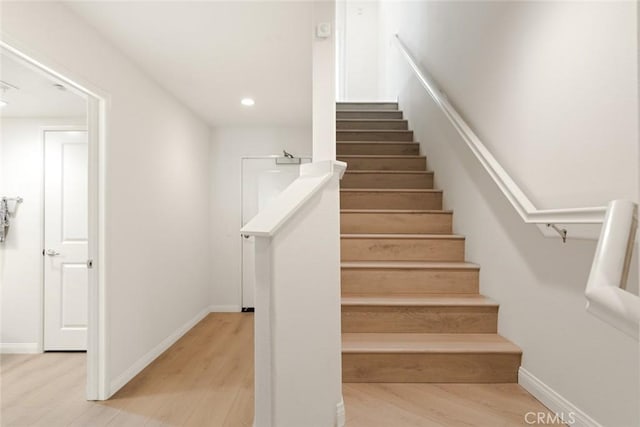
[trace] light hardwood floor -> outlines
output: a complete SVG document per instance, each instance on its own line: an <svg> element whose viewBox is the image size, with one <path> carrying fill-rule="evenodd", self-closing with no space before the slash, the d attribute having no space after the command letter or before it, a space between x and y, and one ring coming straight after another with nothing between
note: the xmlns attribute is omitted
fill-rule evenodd
<svg viewBox="0 0 640 427"><path fill-rule="evenodd" d="M209 315L112 398L105 402L84 402L84 383L85 355L81 353L51 353L35 355L2 355L0 359L0 425L5 426L166 426L210 426L251 427L253 417L253 318L252 314L227 313ZM347 412L347 427L460 426L506 426L525 425L524 416L528 411L548 410L516 384L345 384L343 390Z"/></svg>

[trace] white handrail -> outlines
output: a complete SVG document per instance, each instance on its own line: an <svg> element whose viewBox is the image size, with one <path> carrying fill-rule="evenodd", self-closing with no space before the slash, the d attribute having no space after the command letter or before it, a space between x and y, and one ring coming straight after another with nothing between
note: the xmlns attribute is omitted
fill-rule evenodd
<svg viewBox="0 0 640 427"><path fill-rule="evenodd" d="M640 297L625 290L631 254L635 241L637 222L637 205L631 201L617 200L610 202L608 207L592 207L542 210L536 207L494 157L469 126L450 103L444 93L440 91L434 81L417 64L397 34L394 38L400 51L420 82L497 185L521 217L525 223L542 224L603 224L585 292L587 300L587 311L639 341L640 305Z"/></svg>
<svg viewBox="0 0 640 427"><path fill-rule="evenodd" d="M609 323L630 336L639 339L640 309L640 297L624 290L626 282L637 226L637 205L631 201L621 200L615 200L610 203L601 232L592 267L586 287L587 309L592 314Z"/></svg>
<svg viewBox="0 0 640 427"><path fill-rule="evenodd" d="M401 53L420 82L445 115L473 153L521 217L525 223L542 224L597 224L603 222L606 211L605 206L558 209L538 209L525 194L450 103L445 95L437 86L433 80L425 71L420 68L396 33L394 38Z"/></svg>
<svg viewBox="0 0 640 427"><path fill-rule="evenodd" d="M272 203L265 208L241 229L241 233L248 236L273 236L280 227L290 218L315 194L332 178L335 169L339 174L341 179L346 169L346 163L338 161L324 161L304 164L300 165L300 176L284 191L277 196Z"/></svg>

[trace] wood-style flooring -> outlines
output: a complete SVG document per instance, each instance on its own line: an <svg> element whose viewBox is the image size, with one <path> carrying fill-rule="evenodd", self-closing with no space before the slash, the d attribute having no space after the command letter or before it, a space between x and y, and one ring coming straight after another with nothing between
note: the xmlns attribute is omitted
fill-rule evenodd
<svg viewBox="0 0 640 427"><path fill-rule="evenodd" d="M85 353L51 353L32 355L2 355L0 359L0 426L89 426L212 426L251 427L253 417L253 314L225 313L209 315L108 401L102 402L88 402L84 400L85 374ZM506 426L527 425L524 418L527 412L548 410L516 384L345 384L343 390L346 407L348 427L457 426Z"/></svg>

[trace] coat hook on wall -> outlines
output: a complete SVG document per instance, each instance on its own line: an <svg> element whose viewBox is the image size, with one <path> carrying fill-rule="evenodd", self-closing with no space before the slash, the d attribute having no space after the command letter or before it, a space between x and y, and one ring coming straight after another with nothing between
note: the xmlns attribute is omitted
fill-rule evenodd
<svg viewBox="0 0 640 427"><path fill-rule="evenodd" d="M17 209L17 205L23 202L23 199L20 197L5 197L3 196L0 200L0 243L4 242L8 234L10 223L10 219L12 215L15 215ZM12 210L9 207L9 202L14 202L15 204Z"/></svg>

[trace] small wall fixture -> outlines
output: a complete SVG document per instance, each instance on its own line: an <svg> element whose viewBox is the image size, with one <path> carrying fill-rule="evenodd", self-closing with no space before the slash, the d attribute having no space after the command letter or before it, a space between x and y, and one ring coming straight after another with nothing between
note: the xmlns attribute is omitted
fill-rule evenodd
<svg viewBox="0 0 640 427"><path fill-rule="evenodd" d="M254 106L255 104L255 103L254 99L250 98L244 98L241 100L241 104L244 106Z"/></svg>

